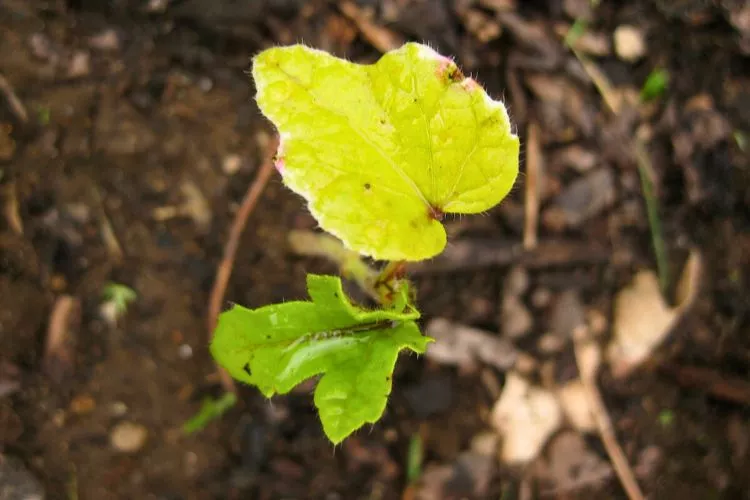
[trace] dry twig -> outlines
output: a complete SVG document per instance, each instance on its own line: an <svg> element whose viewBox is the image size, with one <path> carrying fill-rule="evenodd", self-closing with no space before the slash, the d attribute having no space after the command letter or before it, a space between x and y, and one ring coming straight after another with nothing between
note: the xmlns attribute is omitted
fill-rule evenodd
<svg viewBox="0 0 750 500"><path fill-rule="evenodd" d="M80 299L69 295L63 295L58 297L53 307L48 326L42 363L45 373L52 378L54 382L60 383L64 376L68 375L73 369L73 355L74 333L80 323Z"/></svg>
<svg viewBox="0 0 750 500"><path fill-rule="evenodd" d="M525 250L531 250L535 248L538 240L537 235L538 229L539 209L540 183L541 167L540 162L542 161L538 125L532 119L527 128L526 188L524 231L523 245Z"/></svg>
<svg viewBox="0 0 750 500"><path fill-rule="evenodd" d="M292 230L289 234L289 240L292 250L295 254L300 255L325 258L338 266L343 277L354 280L362 290L378 302L381 298L376 289L379 272L366 264L358 253L346 248L340 240L328 234L302 230Z"/></svg>
<svg viewBox="0 0 750 500"><path fill-rule="evenodd" d="M94 196L99 214L100 229L102 238L109 255L115 262L121 262L124 257L124 253L111 223L107 215L103 200L99 188L95 186L92 191Z"/></svg>
<svg viewBox="0 0 750 500"><path fill-rule="evenodd" d="M236 214L231 227L229 238L224 248L222 259L218 267L214 283L210 294L207 323L210 339L213 335L221 309L227 287L232 271L241 236L246 225L247 220L257 204L274 170L273 158L278 146L278 137L269 142L265 158L253 182L249 187L243 199L241 206ZM237 392L232 377L219 365L218 369L221 383L226 392Z"/></svg>
<svg viewBox="0 0 750 500"><path fill-rule="evenodd" d="M347 0L339 2L339 7L342 13L354 23L367 41L380 52L385 53L396 48L403 43L396 34L389 30L375 24L369 19L364 14L354 1Z"/></svg>
<svg viewBox="0 0 750 500"><path fill-rule="evenodd" d="M612 252L602 245L564 240L548 240L540 242L534 250L526 251L521 244L485 239L466 239L449 243L443 253L431 260L410 264L409 271L414 275L437 274L476 270L491 267L502 267L516 264L531 269L536 269L560 266L590 265L608 261Z"/></svg>
<svg viewBox="0 0 750 500"><path fill-rule="evenodd" d="M19 211L19 205L17 197L15 181L10 181L7 185L5 191L6 192L5 201L3 209L4 213L10 227L16 234L21 235L23 234L23 223Z"/></svg>
<svg viewBox="0 0 750 500"><path fill-rule="evenodd" d="M701 390L715 398L741 405L750 405L750 382L741 378L732 376L710 368L694 366L682 366L671 363L665 363L659 367L660 371L673 378L682 388Z"/></svg>
<svg viewBox="0 0 750 500"><path fill-rule="evenodd" d="M581 379L598 429L605 448L616 472L630 500L645 500L634 474L622 449L617 440L612 423L603 401L596 382L597 375L601 360L601 351L598 345L590 341L585 326L581 331L574 335L575 349L575 355Z"/></svg>
<svg viewBox="0 0 750 500"><path fill-rule="evenodd" d="M13 88L3 75L0 73L0 91L5 97L11 110L16 117L22 124L26 124L28 121L28 114L23 104L16 94Z"/></svg>

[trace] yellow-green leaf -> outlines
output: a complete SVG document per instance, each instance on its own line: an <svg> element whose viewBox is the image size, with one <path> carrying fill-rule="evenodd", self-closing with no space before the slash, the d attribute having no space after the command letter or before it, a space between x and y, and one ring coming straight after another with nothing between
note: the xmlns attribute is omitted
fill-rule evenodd
<svg viewBox="0 0 750 500"><path fill-rule="evenodd" d="M479 213L489 209L506 197L518 174L519 138L513 134L504 103L491 99L476 81L465 77L452 60L419 43L408 43L371 65L356 64L302 45L271 48L254 57L253 72L260 109L278 128L281 140L276 163L286 185L307 200L310 211L324 229L341 239L348 248L380 260L424 260L443 251L447 237L441 221L444 213Z"/></svg>

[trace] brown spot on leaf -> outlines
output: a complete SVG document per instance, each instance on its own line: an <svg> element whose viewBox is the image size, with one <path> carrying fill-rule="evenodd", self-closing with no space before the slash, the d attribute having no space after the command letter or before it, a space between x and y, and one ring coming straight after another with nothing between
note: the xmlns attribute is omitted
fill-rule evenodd
<svg viewBox="0 0 750 500"><path fill-rule="evenodd" d="M432 206L431 205L428 209L428 215L431 219L439 221L443 220L445 215L443 211L438 207Z"/></svg>
<svg viewBox="0 0 750 500"><path fill-rule="evenodd" d="M447 72L447 76L450 81L454 83L458 83L464 80L465 76L459 68L455 64L451 62L448 68Z"/></svg>

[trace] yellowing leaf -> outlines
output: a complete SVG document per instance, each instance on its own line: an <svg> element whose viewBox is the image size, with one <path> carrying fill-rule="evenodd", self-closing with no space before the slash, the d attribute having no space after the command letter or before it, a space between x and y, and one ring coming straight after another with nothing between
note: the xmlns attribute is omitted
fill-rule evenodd
<svg viewBox="0 0 750 500"><path fill-rule="evenodd" d="M310 210L323 229L339 237L349 249L380 260L424 260L441 252L446 245L446 233L440 221L444 213L476 213L488 210L506 197L518 174L519 138L512 133L505 105L492 99L474 80L464 77L454 63L425 45L408 43L371 65L359 65L302 45L267 49L254 58L253 72L260 109L279 129L281 141L276 164L287 186L306 199Z"/></svg>
<svg viewBox="0 0 750 500"><path fill-rule="evenodd" d="M316 375L322 375L315 390L314 398L326 435L336 444L364 424L376 422L382 416L391 387L391 377L398 354L404 347L421 354L431 339L422 335L415 322L420 314L407 304L408 290L404 284L391 309L367 310L351 304L343 292L340 279L332 276L308 275L308 291L313 301L295 301L261 307L253 310L237 306L221 314L211 347L212 356L236 379L255 386L267 397L288 392L296 385Z"/></svg>

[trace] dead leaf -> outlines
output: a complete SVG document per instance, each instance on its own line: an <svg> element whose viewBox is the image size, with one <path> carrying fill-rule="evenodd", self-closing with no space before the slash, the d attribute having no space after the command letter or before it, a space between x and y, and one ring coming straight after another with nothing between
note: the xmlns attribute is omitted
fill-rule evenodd
<svg viewBox="0 0 750 500"><path fill-rule="evenodd" d="M580 379L575 379L565 384L557 390L557 395L564 413L571 425L576 429L582 432L594 432L596 429L596 423L594 417L584 385Z"/></svg>
<svg viewBox="0 0 750 500"><path fill-rule="evenodd" d="M470 448L460 453L453 463L440 465L429 464L420 480L413 498L420 500L440 500L448 498L463 498L469 496L473 498L485 498L496 471L495 460L495 453L497 445L497 436L490 432L483 432L473 437Z"/></svg>
<svg viewBox="0 0 750 500"><path fill-rule="evenodd" d="M530 332L533 325L533 319L530 312L523 302L520 296L527 291L529 284L529 279L528 274L524 268L516 266L512 269L506 277L504 285L500 322L502 335L516 340Z"/></svg>
<svg viewBox="0 0 750 500"><path fill-rule="evenodd" d="M571 168L580 173L584 173L593 169L599 161L599 156L594 151L586 149L577 143L557 151L554 155L552 162L554 166L559 166L565 168Z"/></svg>
<svg viewBox="0 0 750 500"><path fill-rule="evenodd" d="M541 480L550 484L551 488L543 490L544 494L555 495L581 488L588 485L595 485L607 480L613 476L613 471L611 467L588 447L582 436L576 433L569 431L561 433L551 441L546 459L542 461L535 473Z"/></svg>
<svg viewBox="0 0 750 500"><path fill-rule="evenodd" d="M571 182L554 200L551 205L543 214L543 222L549 228L556 231L561 231L566 228L579 226L588 220L609 208L617 200L616 179L611 169L606 167L601 167Z"/></svg>
<svg viewBox="0 0 750 500"><path fill-rule="evenodd" d="M488 364L502 370L509 370L515 363L518 353L512 343L505 339L487 332L477 329L454 323L442 318L436 318L429 322L426 328L426 334L437 341L430 344L425 354L427 358L442 364L454 365L459 366L464 372L471 372L477 369L480 362Z"/></svg>
<svg viewBox="0 0 750 500"><path fill-rule="evenodd" d="M640 271L629 286L620 291L616 299L613 334L613 338L608 350L608 357L614 374L618 377L624 376L634 367L647 358L650 354L664 339L674 325L678 317L676 309L669 307L662 296L657 276L654 271Z"/></svg>
<svg viewBox="0 0 750 500"><path fill-rule="evenodd" d="M701 271L701 259L698 251L692 251L683 271L677 290L677 303L674 308L669 306L662 295L656 274L652 271L642 271L637 274L631 284L619 292L615 300L613 330L613 337L607 351L608 360L616 377L624 377L647 358L657 346L661 344L684 312L692 305L698 291Z"/></svg>
<svg viewBox="0 0 750 500"><path fill-rule="evenodd" d="M500 454L501 460L507 464L518 465L530 462L539 454L547 440L560 426L562 421L562 412L556 397L549 391L537 386L532 386L526 379L511 371L507 377L503 392L492 410L491 423L501 436L503 441Z"/></svg>

